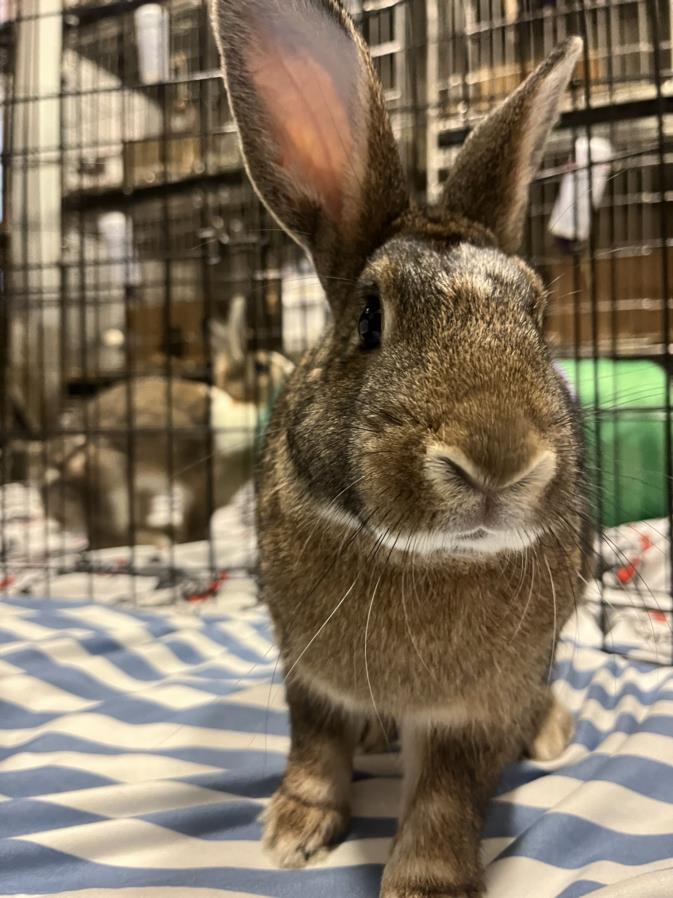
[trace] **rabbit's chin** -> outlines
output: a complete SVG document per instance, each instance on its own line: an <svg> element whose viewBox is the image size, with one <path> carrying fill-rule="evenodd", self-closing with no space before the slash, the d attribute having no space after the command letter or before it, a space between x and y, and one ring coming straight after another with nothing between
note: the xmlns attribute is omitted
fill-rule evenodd
<svg viewBox="0 0 673 898"><path fill-rule="evenodd" d="M436 530L397 534L378 529L374 531L377 539L385 547L415 555L424 556L439 555L457 557L476 557L491 556L503 553L522 552L535 543L543 532L537 528L514 528L507 530L488 530L483 529L462 533Z"/></svg>
<svg viewBox="0 0 673 898"><path fill-rule="evenodd" d="M435 556L467 558L489 557L502 553L513 553L522 552L536 543L544 531L536 526L512 526L507 529L493 529L481 528L463 532L444 530L397 531L373 525L367 525L346 511L325 507L321 511L322 516L331 522L367 534L379 547L403 554L426 557Z"/></svg>

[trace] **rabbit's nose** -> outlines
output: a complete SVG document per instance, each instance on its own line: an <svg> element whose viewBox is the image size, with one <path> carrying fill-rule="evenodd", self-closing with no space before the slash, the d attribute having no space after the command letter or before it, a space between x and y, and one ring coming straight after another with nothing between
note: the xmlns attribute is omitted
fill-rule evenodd
<svg viewBox="0 0 673 898"><path fill-rule="evenodd" d="M478 491L483 491L486 487L486 479L483 472L474 464L468 456L455 446L432 446L428 455L434 458L435 463L441 467L441 475L444 479L472 489Z"/></svg>
<svg viewBox="0 0 673 898"><path fill-rule="evenodd" d="M434 469L434 477L440 476L446 483L475 492L491 495L510 490L538 493L550 482L556 472L556 454L551 448L541 447L526 457L517 460L496 469L479 464L457 446L442 444L435 444L428 449L428 455Z"/></svg>

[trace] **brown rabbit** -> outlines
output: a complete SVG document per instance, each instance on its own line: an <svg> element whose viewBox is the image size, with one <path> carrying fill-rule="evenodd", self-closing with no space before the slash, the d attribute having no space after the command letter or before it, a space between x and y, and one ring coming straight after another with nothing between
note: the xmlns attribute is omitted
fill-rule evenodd
<svg viewBox="0 0 673 898"><path fill-rule="evenodd" d="M311 254L331 305L333 321L320 343L303 358L274 409L261 465L258 519L263 597L271 610L284 667L293 738L285 777L265 814L265 843L283 866L302 866L341 836L347 826L353 750L364 727L374 719L397 721L401 734L405 783L399 829L381 884L381 898L476 898L484 893L478 843L484 809L504 765L528 752L548 759L563 749L570 734L570 716L553 699L547 684L557 636L578 597L584 540L580 431L567 389L554 369L542 330L546 293L538 277L517 257L529 187L582 45L578 37L567 40L469 138L449 175L441 203L433 209L411 209L390 125L368 53L352 22L335 0L212 0L213 22L249 174L261 198L289 233Z"/></svg>

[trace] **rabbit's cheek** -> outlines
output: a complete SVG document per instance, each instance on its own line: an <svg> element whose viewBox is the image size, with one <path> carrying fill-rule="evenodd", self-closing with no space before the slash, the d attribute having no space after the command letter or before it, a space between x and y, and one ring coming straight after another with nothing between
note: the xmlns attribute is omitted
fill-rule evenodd
<svg viewBox="0 0 673 898"><path fill-rule="evenodd" d="M403 434L392 429L369 438L362 444L356 460L357 469L361 478L357 488L365 509L365 514L371 517L372 522L406 531L427 528L431 520L443 511L442 504L424 473L419 440L416 435Z"/></svg>

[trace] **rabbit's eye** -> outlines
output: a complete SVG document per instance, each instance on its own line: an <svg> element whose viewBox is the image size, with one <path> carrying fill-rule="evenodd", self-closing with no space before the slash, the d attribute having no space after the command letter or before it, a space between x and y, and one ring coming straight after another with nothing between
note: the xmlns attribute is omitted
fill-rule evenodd
<svg viewBox="0 0 673 898"><path fill-rule="evenodd" d="M380 346L382 330L382 314L380 298L377 292L372 292L366 297L365 306L360 316L358 327L358 331L360 340L360 347L364 350L369 350L374 349Z"/></svg>
<svg viewBox="0 0 673 898"><path fill-rule="evenodd" d="M255 361L255 372L260 375L264 375L269 374L270 368L268 363L261 361Z"/></svg>

